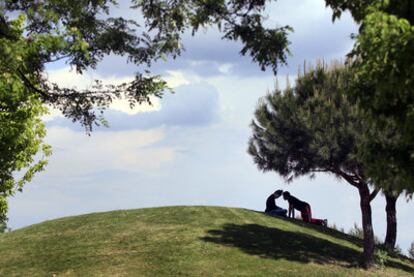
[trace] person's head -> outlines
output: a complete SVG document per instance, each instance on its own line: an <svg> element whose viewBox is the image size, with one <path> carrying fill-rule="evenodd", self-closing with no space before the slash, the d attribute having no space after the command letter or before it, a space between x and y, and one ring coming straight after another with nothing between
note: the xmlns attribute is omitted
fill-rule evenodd
<svg viewBox="0 0 414 277"><path fill-rule="evenodd" d="M288 191L284 191L286 192L283 192L283 199L286 200L289 198L290 194Z"/></svg>
<svg viewBox="0 0 414 277"><path fill-rule="evenodd" d="M283 190L276 190L274 193L275 198L279 198L282 194Z"/></svg>

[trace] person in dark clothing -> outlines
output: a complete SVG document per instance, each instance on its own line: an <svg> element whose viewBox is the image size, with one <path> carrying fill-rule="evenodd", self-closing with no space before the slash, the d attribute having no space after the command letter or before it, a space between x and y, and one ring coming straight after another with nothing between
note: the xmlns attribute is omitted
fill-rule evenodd
<svg viewBox="0 0 414 277"><path fill-rule="evenodd" d="M277 190L267 198L266 202L266 206L265 213L267 213L271 215L277 215L286 217L287 210L277 206L275 202L275 200L281 196L283 191L281 190Z"/></svg>
<svg viewBox="0 0 414 277"><path fill-rule="evenodd" d="M327 220L312 218L311 207L307 202L302 201L297 198L293 196L287 191L285 191L284 193L283 191L283 196L284 200L287 200L289 204L289 208L288 217L295 217L294 211L295 209L301 212L301 216L304 221L318 225L327 226Z"/></svg>

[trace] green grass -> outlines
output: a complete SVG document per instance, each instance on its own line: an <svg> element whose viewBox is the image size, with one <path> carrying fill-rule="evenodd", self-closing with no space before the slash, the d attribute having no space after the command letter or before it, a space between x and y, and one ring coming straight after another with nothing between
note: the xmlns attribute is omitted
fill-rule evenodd
<svg viewBox="0 0 414 277"><path fill-rule="evenodd" d="M331 229L306 224L300 221L271 217L258 212L242 209L232 208L189 206L191 207L168 207L99 213L53 220L0 235L0 276L83 276L287 276L414 276L414 263L408 259L390 258L384 267L366 271L357 266L361 253L361 241Z"/></svg>

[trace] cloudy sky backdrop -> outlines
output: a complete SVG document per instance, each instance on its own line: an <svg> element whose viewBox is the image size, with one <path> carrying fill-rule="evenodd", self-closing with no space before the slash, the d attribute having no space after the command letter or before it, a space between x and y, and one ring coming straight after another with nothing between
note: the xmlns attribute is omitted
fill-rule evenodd
<svg viewBox="0 0 414 277"><path fill-rule="evenodd" d="M18 194L10 200L9 225L13 229L59 217L110 210L175 205L212 205L238 207L263 211L266 197L276 189L288 190L294 195L310 203L315 217L325 218L348 231L356 221L361 226L358 191L345 182L331 176L321 174L313 179L303 177L287 185L276 173L263 173L257 170L246 150L251 131L249 126L258 99L273 89L276 79L271 72L263 72L247 57L241 57L238 53L241 48L239 43L222 41L218 32L213 30L199 32L195 37L187 36L184 41L186 52L176 60L156 64L152 71L163 75L174 89L176 94L166 94L163 99L154 99L154 106L142 106L130 111L127 104L117 101L105 115L111 127L96 129L89 138L80 126L62 117L54 110L47 119L48 141L54 151L46 171L38 175L32 183L26 186L24 193ZM357 27L348 14L333 24L331 20L332 12L324 7L324 0L280 0L268 9L269 19L266 24L291 25L296 31L290 35L292 55L289 59L289 66L280 69L277 78L280 87L284 87L288 77L293 84L295 76L305 60L314 64L319 58L325 60L342 59L352 47L351 33L357 32ZM81 76L74 73L63 63L54 65L48 69L49 78L64 85L82 87L90 85L93 79L98 78L114 83L132 78L136 68L119 57L110 56L99 65L98 70ZM401 199L398 203L398 243L405 251L414 239L412 215L414 204ZM385 199L380 194L373 202L374 233L381 238L385 238ZM133 18L139 16L136 11L129 11L126 5L121 5L115 14ZM278 205L286 207L286 203L280 198Z"/></svg>

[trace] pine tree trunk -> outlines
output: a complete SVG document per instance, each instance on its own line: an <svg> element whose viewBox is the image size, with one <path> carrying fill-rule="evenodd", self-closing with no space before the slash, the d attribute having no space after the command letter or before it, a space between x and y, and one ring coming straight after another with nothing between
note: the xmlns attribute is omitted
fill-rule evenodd
<svg viewBox="0 0 414 277"><path fill-rule="evenodd" d="M385 241L384 243L387 250L392 251L394 250L396 241L397 231L396 207L396 203L398 196L394 196L393 194L389 192L385 192L386 204L387 227Z"/></svg>
<svg viewBox="0 0 414 277"><path fill-rule="evenodd" d="M363 266L366 270L374 265L374 249L375 245L374 240L374 235L372 223L372 213L370 203L370 192L367 184L360 184L359 188L360 200L360 205L362 216L362 224L364 236L363 245Z"/></svg>

